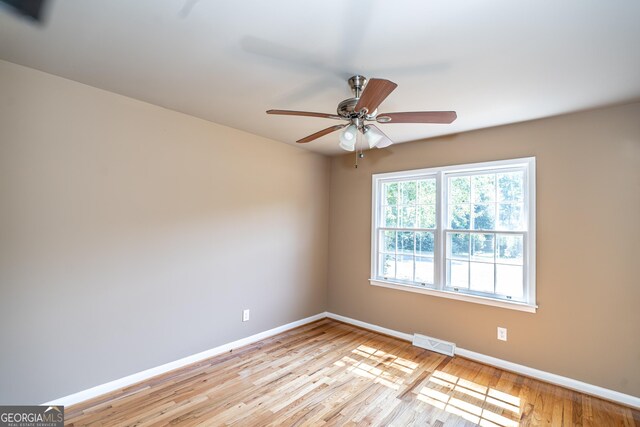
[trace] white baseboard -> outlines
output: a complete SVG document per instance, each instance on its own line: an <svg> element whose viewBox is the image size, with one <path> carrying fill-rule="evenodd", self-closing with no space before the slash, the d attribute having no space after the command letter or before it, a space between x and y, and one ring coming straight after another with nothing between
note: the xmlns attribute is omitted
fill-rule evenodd
<svg viewBox="0 0 640 427"><path fill-rule="evenodd" d="M134 384L147 379L200 361L261 340L305 324L327 317L327 313L325 312L296 321L241 339L171 362L152 368L112 381L63 397L41 404L46 406L55 405L70 406L99 396Z"/></svg>
<svg viewBox="0 0 640 427"><path fill-rule="evenodd" d="M413 339L413 335L411 334L401 332L379 326L347 317L332 313L328 312L326 314L328 318L336 320L353 325L394 337L407 341L411 342Z"/></svg>
<svg viewBox="0 0 640 427"><path fill-rule="evenodd" d="M619 403L636 408L640 408L640 398L573 379L511 362L461 348L456 348L456 354L460 356L500 368L506 370L554 384L583 393Z"/></svg>
<svg viewBox="0 0 640 427"><path fill-rule="evenodd" d="M455 353L460 356L509 371L574 390L579 392L598 397L632 407L640 408L640 397L637 397L601 387L558 375L486 355L457 347ZM404 333L336 314L327 312L326 316L333 319L378 332L411 342L413 338L412 334Z"/></svg>
<svg viewBox="0 0 640 427"><path fill-rule="evenodd" d="M413 338L412 334L397 331L329 312L324 312L296 321L238 340L171 362L152 368L45 403L42 405L59 405L70 406L131 385L150 378L229 351L261 340L288 330L326 317L411 342ZM455 353L460 356L570 389L626 405L631 407L640 408L640 398L551 373L532 368L461 348L457 347Z"/></svg>

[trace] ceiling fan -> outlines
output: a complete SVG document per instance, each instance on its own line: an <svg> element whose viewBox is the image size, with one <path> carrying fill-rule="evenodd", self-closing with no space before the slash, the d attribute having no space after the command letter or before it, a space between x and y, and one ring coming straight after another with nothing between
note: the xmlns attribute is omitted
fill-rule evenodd
<svg viewBox="0 0 640 427"><path fill-rule="evenodd" d="M339 147L347 151L352 151L356 150L357 132L362 133L369 148L382 148L390 146L393 142L375 125L366 123L373 121L381 124L394 123L426 123L451 124L457 117L456 111L403 112L387 113L377 113L378 107L398 85L388 80L375 78L368 80L359 74L349 78L348 82L354 94L354 98L349 98L339 103L336 114L319 113L313 112L271 109L265 112L269 114L316 117L347 121L346 124L335 125L296 141L298 143L306 143L333 132L344 128L339 137L340 141Z"/></svg>

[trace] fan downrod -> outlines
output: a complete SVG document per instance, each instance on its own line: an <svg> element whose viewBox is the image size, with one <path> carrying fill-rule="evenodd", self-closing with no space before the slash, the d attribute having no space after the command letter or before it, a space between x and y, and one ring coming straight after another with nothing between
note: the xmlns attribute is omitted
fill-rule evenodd
<svg viewBox="0 0 640 427"><path fill-rule="evenodd" d="M367 79L363 76L359 75L355 75L348 79L349 86L350 86L355 98L360 98L360 96L367 82Z"/></svg>

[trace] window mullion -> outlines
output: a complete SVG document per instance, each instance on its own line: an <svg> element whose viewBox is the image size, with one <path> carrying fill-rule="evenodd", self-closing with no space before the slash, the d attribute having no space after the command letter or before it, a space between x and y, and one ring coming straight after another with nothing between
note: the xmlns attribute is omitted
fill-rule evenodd
<svg viewBox="0 0 640 427"><path fill-rule="evenodd" d="M446 180L443 172L439 172L436 176L436 224L437 232L435 236L436 239L434 251L434 280L436 288L442 290L445 286L446 262L444 229L445 229L446 218L448 211L446 192Z"/></svg>
<svg viewBox="0 0 640 427"><path fill-rule="evenodd" d="M413 235L413 282L416 283L416 257L416 234L417 234L414 230Z"/></svg>

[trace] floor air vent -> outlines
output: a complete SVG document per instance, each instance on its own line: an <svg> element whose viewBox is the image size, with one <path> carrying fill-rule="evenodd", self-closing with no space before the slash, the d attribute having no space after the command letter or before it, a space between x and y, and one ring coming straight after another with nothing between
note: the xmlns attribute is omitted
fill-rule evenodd
<svg viewBox="0 0 640 427"><path fill-rule="evenodd" d="M441 340L418 334L414 334L413 341L413 345L419 347L432 351L444 354L449 356L453 356L455 352L455 343L453 343Z"/></svg>

